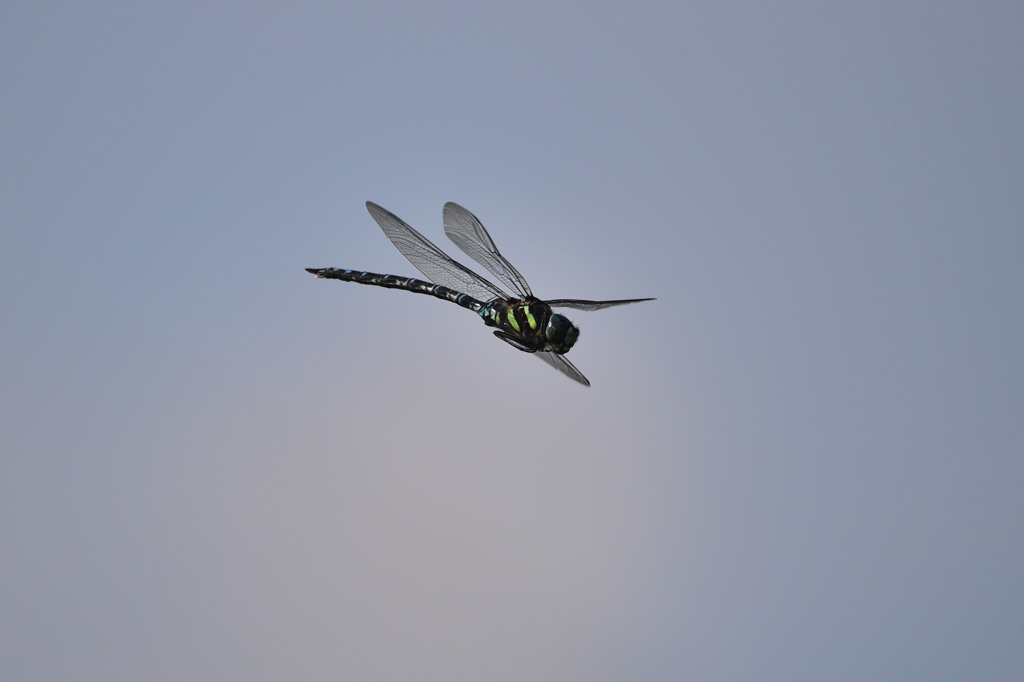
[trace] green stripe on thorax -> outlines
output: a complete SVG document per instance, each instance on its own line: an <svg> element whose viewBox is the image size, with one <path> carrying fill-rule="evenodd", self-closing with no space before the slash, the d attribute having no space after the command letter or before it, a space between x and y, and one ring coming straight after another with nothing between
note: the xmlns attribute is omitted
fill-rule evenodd
<svg viewBox="0 0 1024 682"><path fill-rule="evenodd" d="M519 324L515 317L515 308L509 308L506 315L507 320L510 326L517 332L522 332Z"/></svg>
<svg viewBox="0 0 1024 682"><path fill-rule="evenodd" d="M526 320L529 326L532 330L536 331L538 327L538 323L536 319L530 309L530 305L526 305L521 307L526 317Z"/></svg>

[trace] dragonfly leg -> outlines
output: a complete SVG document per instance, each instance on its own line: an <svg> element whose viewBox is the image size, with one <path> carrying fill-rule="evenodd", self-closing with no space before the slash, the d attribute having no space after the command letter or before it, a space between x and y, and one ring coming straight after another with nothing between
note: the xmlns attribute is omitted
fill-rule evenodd
<svg viewBox="0 0 1024 682"><path fill-rule="evenodd" d="M524 342L522 339L503 331L493 331L495 336L518 349L525 352L534 353L538 351L539 349L532 347Z"/></svg>

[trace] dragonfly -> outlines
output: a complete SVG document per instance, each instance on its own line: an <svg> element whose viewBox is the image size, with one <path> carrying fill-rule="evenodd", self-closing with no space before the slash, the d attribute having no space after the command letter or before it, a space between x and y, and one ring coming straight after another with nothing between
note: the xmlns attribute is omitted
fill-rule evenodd
<svg viewBox="0 0 1024 682"><path fill-rule="evenodd" d="M534 296L525 278L500 252L479 219L465 208L453 202L446 203L443 210L444 230L451 241L507 288L502 288L456 261L412 227L391 212L368 200L365 207L393 244L428 280L340 268L305 268L308 272L322 279L333 279L402 290L429 295L452 302L478 314L486 326L495 328L494 335L517 349L534 355L577 382L589 387L590 382L565 356L579 338L579 329L563 315L553 312L552 308L566 308L587 311L652 300L648 298L598 301L571 299L541 300Z"/></svg>

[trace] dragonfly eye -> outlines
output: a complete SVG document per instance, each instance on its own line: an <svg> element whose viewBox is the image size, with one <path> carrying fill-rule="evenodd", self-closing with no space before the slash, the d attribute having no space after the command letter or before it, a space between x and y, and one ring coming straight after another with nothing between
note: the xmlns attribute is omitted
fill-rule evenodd
<svg viewBox="0 0 1024 682"><path fill-rule="evenodd" d="M546 339L550 345L552 351L558 354L563 354L567 352L572 348L579 336L579 330L565 316L558 314L552 314L548 320L545 332Z"/></svg>

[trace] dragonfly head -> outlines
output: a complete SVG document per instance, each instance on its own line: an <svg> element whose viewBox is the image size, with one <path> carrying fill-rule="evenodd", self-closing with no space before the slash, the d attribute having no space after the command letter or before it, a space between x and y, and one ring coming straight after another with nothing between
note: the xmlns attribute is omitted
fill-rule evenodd
<svg viewBox="0 0 1024 682"><path fill-rule="evenodd" d="M564 316L556 313L551 315L548 320L545 331L545 337L553 352L557 354L563 354L567 352L572 348L579 336L579 330Z"/></svg>

